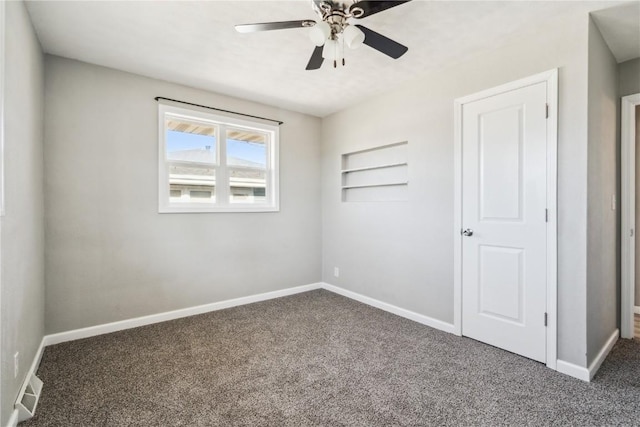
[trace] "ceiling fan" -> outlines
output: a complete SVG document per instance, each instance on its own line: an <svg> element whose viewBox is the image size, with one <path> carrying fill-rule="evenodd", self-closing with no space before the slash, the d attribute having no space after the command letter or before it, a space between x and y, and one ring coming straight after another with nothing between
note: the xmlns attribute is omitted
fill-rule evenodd
<svg viewBox="0 0 640 427"><path fill-rule="evenodd" d="M361 19L405 3L411 0L394 1L358 0L343 1L331 0L311 0L313 11L320 16L319 22L312 20L302 20L235 25L235 29L241 33L248 33L282 29L311 28L309 35L312 41L316 46L307 65L305 70L312 70L319 69L325 59L333 60L334 69L340 63L344 66L344 45L354 49L364 44L385 54L396 60L408 51L407 47L376 32L362 25L349 23L351 19Z"/></svg>

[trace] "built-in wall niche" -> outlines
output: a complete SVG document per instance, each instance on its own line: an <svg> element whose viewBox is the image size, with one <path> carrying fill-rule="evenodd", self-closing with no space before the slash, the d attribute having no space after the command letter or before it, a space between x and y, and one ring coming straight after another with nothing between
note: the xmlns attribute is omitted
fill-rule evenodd
<svg viewBox="0 0 640 427"><path fill-rule="evenodd" d="M342 202L402 201L408 201L408 142L400 142L342 154L341 186Z"/></svg>

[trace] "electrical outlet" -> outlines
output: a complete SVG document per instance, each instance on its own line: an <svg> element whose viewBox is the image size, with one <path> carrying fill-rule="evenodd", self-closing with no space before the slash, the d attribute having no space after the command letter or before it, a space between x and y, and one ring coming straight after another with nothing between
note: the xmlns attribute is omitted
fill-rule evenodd
<svg viewBox="0 0 640 427"><path fill-rule="evenodd" d="M19 352L16 352L14 355L14 378L16 378L18 377L19 369Z"/></svg>
<svg viewBox="0 0 640 427"><path fill-rule="evenodd" d="M334 267L334 275L335 277L339 277L340 273L339 269L338 267Z"/></svg>

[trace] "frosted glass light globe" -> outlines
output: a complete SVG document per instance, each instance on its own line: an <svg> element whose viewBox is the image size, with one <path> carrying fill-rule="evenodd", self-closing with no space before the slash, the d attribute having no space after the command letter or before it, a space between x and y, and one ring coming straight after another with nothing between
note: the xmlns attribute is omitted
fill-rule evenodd
<svg viewBox="0 0 640 427"><path fill-rule="evenodd" d="M325 59L332 60L336 60L338 44L336 40L329 39L325 41L324 47L322 53L322 57Z"/></svg>
<svg viewBox="0 0 640 427"><path fill-rule="evenodd" d="M329 37L331 33L331 29L330 25L326 22L322 21L311 28L310 33L309 31L309 36L312 42L317 46L322 46L326 42Z"/></svg>
<svg viewBox="0 0 640 427"><path fill-rule="evenodd" d="M365 35L358 27L351 25L347 25L343 31L344 39L348 47L352 49L356 49L363 44L365 38Z"/></svg>

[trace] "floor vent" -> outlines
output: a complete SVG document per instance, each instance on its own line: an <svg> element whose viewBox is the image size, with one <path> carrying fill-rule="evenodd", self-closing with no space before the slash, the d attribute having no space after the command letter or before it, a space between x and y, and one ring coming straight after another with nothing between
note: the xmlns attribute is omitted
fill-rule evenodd
<svg viewBox="0 0 640 427"><path fill-rule="evenodd" d="M18 422L21 422L34 416L39 398L43 387L43 382L34 374L32 374L26 383L22 392L19 396L15 406L18 411Z"/></svg>

